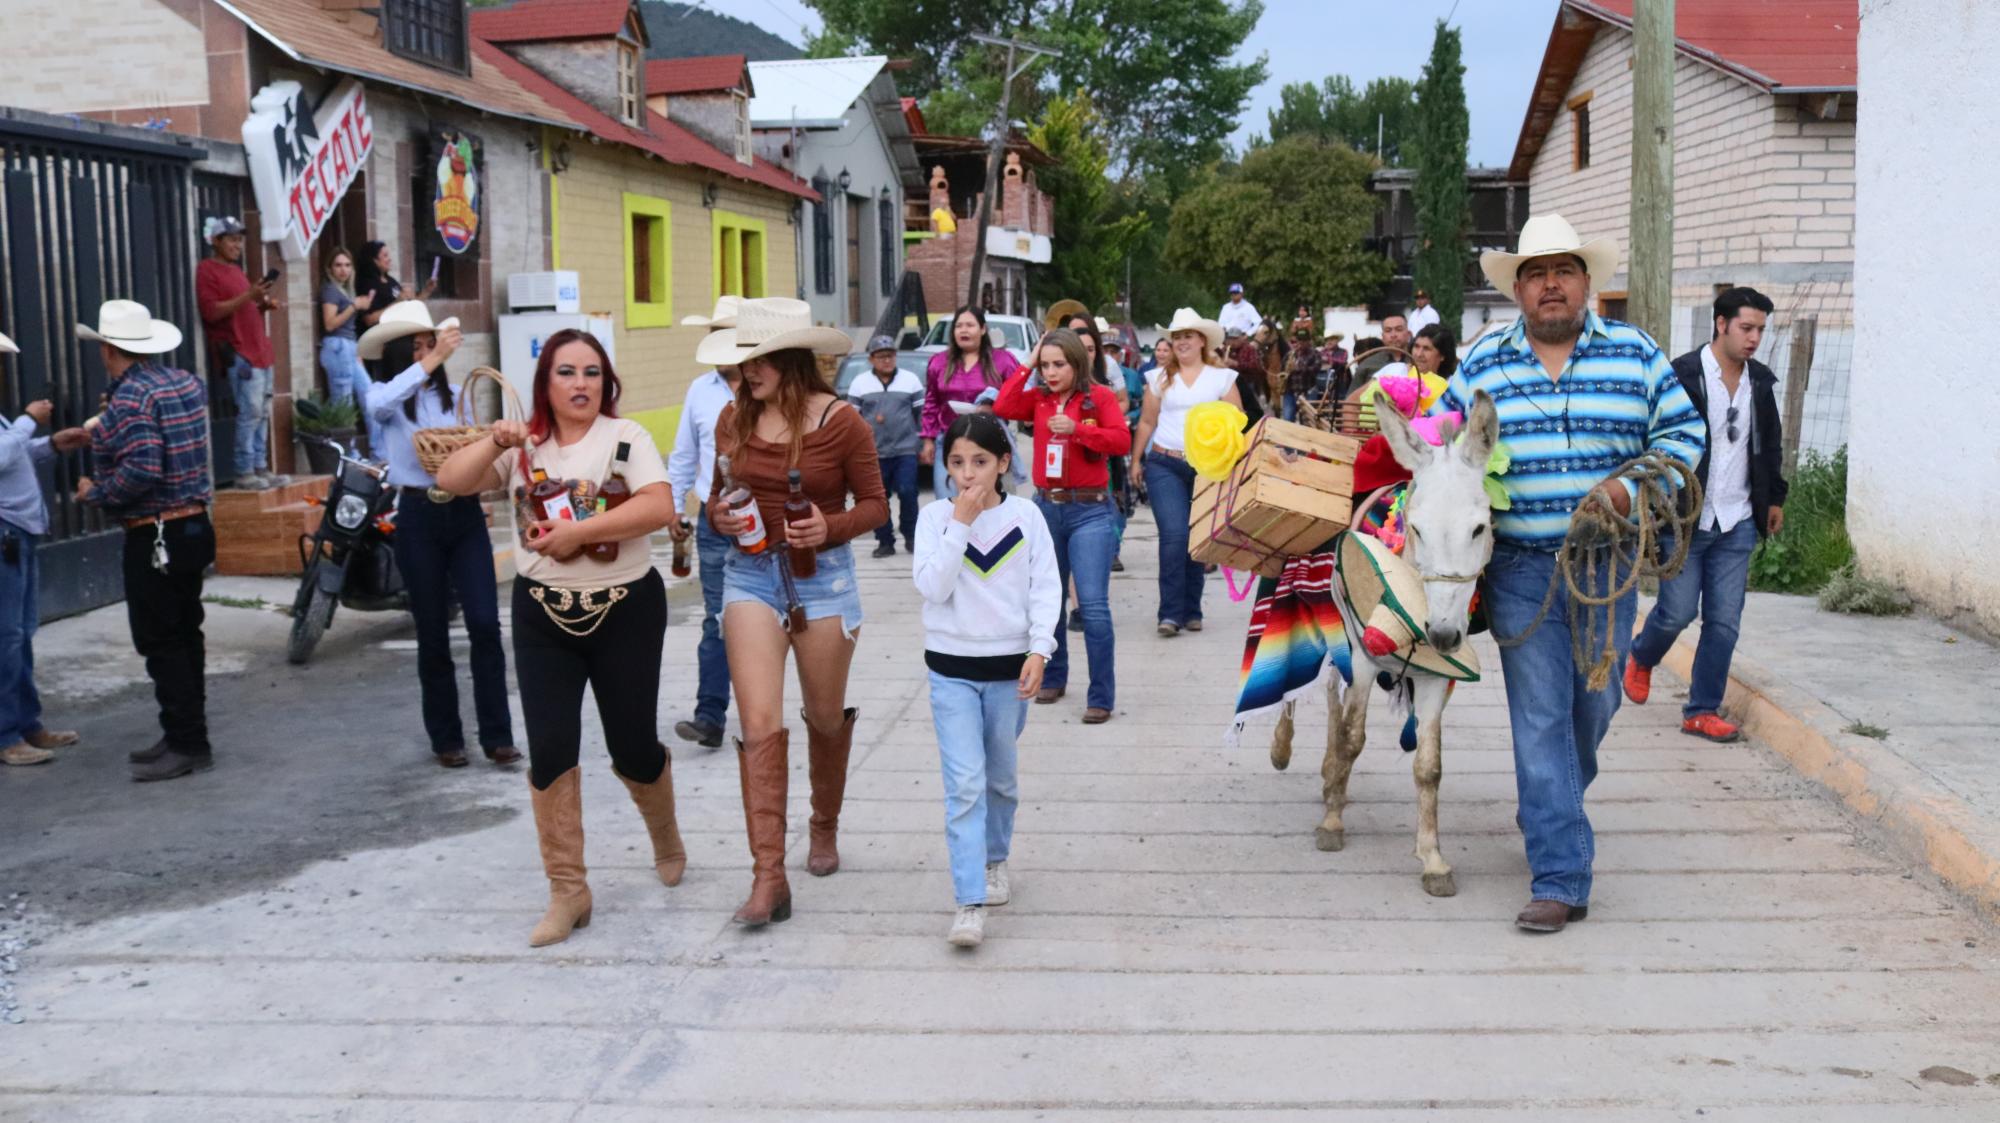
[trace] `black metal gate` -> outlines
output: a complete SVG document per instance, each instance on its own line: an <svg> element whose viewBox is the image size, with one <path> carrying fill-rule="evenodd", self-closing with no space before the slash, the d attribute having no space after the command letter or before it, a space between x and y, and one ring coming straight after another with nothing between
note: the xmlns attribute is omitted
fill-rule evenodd
<svg viewBox="0 0 2000 1123"><path fill-rule="evenodd" d="M200 149L168 140L130 137L128 129L101 132L38 115L9 111L0 117L0 328L20 346L21 354L0 358L0 412L15 418L26 403L46 397L55 403L54 426L77 426L96 411L107 380L95 345L76 339L73 324L95 322L98 307L105 298L132 298L182 328L188 342L165 360L194 371L202 333L194 302L190 188L191 164L206 154ZM88 471L85 454L69 454L41 471L49 502L50 532L41 549L40 616L46 620L114 602L123 596L119 557L122 535L73 499L76 477Z"/></svg>

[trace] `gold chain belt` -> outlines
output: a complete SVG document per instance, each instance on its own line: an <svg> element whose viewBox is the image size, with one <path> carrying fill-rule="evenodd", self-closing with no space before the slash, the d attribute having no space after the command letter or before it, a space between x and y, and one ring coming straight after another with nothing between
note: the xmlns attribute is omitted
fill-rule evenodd
<svg viewBox="0 0 2000 1123"><path fill-rule="evenodd" d="M565 633L581 638L589 636L603 623L612 607L626 598L630 591L629 586L616 586L604 589L568 590L535 585L529 589L530 595L543 609L548 618ZM601 604L598 600L599 596L605 598Z"/></svg>

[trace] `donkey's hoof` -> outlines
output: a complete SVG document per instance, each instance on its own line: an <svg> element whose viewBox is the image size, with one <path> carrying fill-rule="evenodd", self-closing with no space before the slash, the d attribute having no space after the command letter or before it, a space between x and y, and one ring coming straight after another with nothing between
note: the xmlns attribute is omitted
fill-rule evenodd
<svg viewBox="0 0 2000 1123"><path fill-rule="evenodd" d="M1273 746L1270 753L1270 761L1275 770L1282 771L1286 770L1291 760L1291 753L1289 747L1281 751L1278 747Z"/></svg>
<svg viewBox="0 0 2000 1123"><path fill-rule="evenodd" d="M1426 873L1422 875L1422 884L1426 893L1435 897L1451 897L1457 893L1454 876L1450 870L1442 873Z"/></svg>
<svg viewBox="0 0 2000 1123"><path fill-rule="evenodd" d="M1336 852L1344 849L1345 841L1344 829L1332 830L1322 827L1315 829L1315 845L1319 851Z"/></svg>

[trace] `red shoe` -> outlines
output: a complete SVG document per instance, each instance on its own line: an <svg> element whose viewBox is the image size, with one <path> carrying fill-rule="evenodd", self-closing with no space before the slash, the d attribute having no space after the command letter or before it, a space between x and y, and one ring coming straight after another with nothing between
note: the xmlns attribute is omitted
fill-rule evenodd
<svg viewBox="0 0 2000 1123"><path fill-rule="evenodd" d="M1741 740L1740 728L1716 714L1702 714L1685 719L1682 726L1683 733L1704 738L1717 743L1733 743Z"/></svg>
<svg viewBox="0 0 2000 1123"><path fill-rule="evenodd" d="M1623 679L1623 687L1626 697L1635 704L1645 704L1650 696L1650 682L1651 668L1644 667L1628 657L1626 670Z"/></svg>

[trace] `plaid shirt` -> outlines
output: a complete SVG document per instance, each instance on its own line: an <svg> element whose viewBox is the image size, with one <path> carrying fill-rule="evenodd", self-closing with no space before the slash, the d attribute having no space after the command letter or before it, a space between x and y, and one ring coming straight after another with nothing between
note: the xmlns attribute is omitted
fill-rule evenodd
<svg viewBox="0 0 2000 1123"><path fill-rule="evenodd" d="M94 485L85 502L104 508L112 518L132 519L211 500L206 389L193 375L144 359L127 370L113 386L109 402L93 435L92 449L96 467Z"/></svg>

